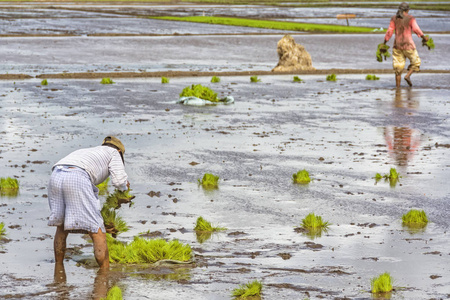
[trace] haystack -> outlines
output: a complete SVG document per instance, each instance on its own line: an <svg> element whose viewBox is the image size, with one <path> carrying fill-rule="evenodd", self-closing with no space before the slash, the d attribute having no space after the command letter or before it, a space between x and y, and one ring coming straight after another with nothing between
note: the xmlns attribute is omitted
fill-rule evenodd
<svg viewBox="0 0 450 300"><path fill-rule="evenodd" d="M296 44L294 39L291 35L286 35L277 43L277 52L279 56L279 61L276 67L271 71L276 72L284 72L306 70L316 70L312 66L312 60L310 55L302 45Z"/></svg>

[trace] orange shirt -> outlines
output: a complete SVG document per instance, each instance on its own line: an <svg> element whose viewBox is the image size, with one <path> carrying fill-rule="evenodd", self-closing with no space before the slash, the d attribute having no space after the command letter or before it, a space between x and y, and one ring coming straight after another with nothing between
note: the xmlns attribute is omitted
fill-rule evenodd
<svg viewBox="0 0 450 300"><path fill-rule="evenodd" d="M417 23L414 17L410 15L404 15L403 18L398 18L394 15L391 19L390 24L385 36L385 40L389 41L395 30L395 39L393 48L401 50L413 50L416 48L412 38L412 32L416 33L420 38L424 35Z"/></svg>

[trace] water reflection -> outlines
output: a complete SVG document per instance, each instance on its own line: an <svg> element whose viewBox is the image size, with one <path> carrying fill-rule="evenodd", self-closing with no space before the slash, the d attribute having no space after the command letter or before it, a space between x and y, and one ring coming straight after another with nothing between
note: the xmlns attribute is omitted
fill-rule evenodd
<svg viewBox="0 0 450 300"><path fill-rule="evenodd" d="M418 149L420 145L421 134L419 130L413 128L409 125L405 125L401 126L387 126L384 130L384 134L389 153L393 158L398 166L407 166L412 159L415 153ZM392 122L397 123L401 123L403 119L413 114L416 109L418 108L419 104L415 99L416 98L413 90L409 89L405 91L401 89L397 89L395 95L393 103L394 107L394 113L392 117Z"/></svg>

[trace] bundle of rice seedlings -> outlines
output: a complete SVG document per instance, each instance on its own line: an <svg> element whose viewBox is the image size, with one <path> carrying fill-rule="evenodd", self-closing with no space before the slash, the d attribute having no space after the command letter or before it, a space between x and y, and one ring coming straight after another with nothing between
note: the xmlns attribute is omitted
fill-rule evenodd
<svg viewBox="0 0 450 300"><path fill-rule="evenodd" d="M2 222L0 222L0 239L2 239L6 234L5 224Z"/></svg>
<svg viewBox="0 0 450 300"><path fill-rule="evenodd" d="M132 202L131 202L135 197L136 196L129 194L130 190L122 191L115 189L114 193L110 194L107 198L105 204L109 207L107 208L112 208L117 209L121 207L121 204L127 204L129 203L131 207Z"/></svg>
<svg viewBox="0 0 450 300"><path fill-rule="evenodd" d="M383 43L382 43L377 46L376 57L376 58L378 62L382 62L384 56L384 60L391 56L388 50L390 47L387 45ZM383 51L380 50L383 49Z"/></svg>
<svg viewBox="0 0 450 300"><path fill-rule="evenodd" d="M109 252L110 262L124 264L137 264L154 263L161 260L174 260L184 262L188 261L192 259L192 251L190 245L181 243L177 240L175 240L168 242L162 239L146 239L139 237L135 237L133 241L126 245L110 237L107 238Z"/></svg>
<svg viewBox="0 0 450 300"><path fill-rule="evenodd" d="M198 183L207 189L211 189L218 188L218 183L219 177L209 173L205 173L202 179L203 180L198 179Z"/></svg>
<svg viewBox="0 0 450 300"><path fill-rule="evenodd" d="M403 215L402 218L402 223L407 226L421 228L426 226L428 222L428 219L426 213L422 210L417 210L411 209L408 213Z"/></svg>
<svg viewBox="0 0 450 300"><path fill-rule="evenodd" d="M329 81L336 81L337 79L336 74L329 74L331 75L327 75L326 80Z"/></svg>
<svg viewBox="0 0 450 300"><path fill-rule="evenodd" d="M200 84L196 85L192 84L192 86L185 87L181 93L180 92L180 97L189 97L193 96L201 99L208 100L214 102L219 102L220 100L218 97L217 93L215 92L211 89Z"/></svg>
<svg viewBox="0 0 450 300"><path fill-rule="evenodd" d="M430 50L435 48L435 45L433 39L429 37L429 35L426 35L426 37L428 37L428 41L425 42L423 39L422 44L422 46L426 46Z"/></svg>
<svg viewBox="0 0 450 300"><path fill-rule="evenodd" d="M108 233L109 233L114 237L115 237L120 233L125 232L129 230L129 228L126 223L121 217L117 215L116 211L112 208L109 208L106 204L102 207L101 214L104 221L104 225L107 232Z"/></svg>
<svg viewBox="0 0 450 300"><path fill-rule="evenodd" d="M200 216L200 217L197 218L196 225L194 229L196 231L205 232L209 232L222 231L227 229L223 227L212 226L212 224Z"/></svg>
<svg viewBox="0 0 450 300"><path fill-rule="evenodd" d="M220 78L216 76L213 76L211 79L211 83L219 83L220 82Z"/></svg>
<svg viewBox="0 0 450 300"><path fill-rule="evenodd" d="M108 292L106 298L101 298L101 300L123 300L122 291L118 286L113 286Z"/></svg>
<svg viewBox="0 0 450 300"><path fill-rule="evenodd" d="M257 280L252 281L254 282L250 282L246 284L241 285L237 288L232 291L232 296L236 299L245 299L248 297L261 297L262 287L263 287L261 282Z"/></svg>
<svg viewBox="0 0 450 300"><path fill-rule="evenodd" d="M255 74L255 76L251 76L250 78L250 82L256 83L257 82L261 82L261 78L260 80Z"/></svg>
<svg viewBox="0 0 450 300"><path fill-rule="evenodd" d="M102 84L112 84L114 83L112 79L108 78L102 78L101 83Z"/></svg>
<svg viewBox="0 0 450 300"><path fill-rule="evenodd" d="M197 242L201 244L205 242L211 238L213 234L213 232L205 231L196 231L195 233Z"/></svg>
<svg viewBox="0 0 450 300"><path fill-rule="evenodd" d="M46 85L44 86L48 85L48 83L47 79L45 79L41 81L41 85Z"/></svg>
<svg viewBox="0 0 450 300"><path fill-rule="evenodd" d="M300 76L294 76L293 78L293 82L302 82L304 81L300 78L298 77Z"/></svg>
<svg viewBox="0 0 450 300"><path fill-rule="evenodd" d="M383 177L380 173L376 173L375 177L374 177L376 180L377 181L381 180Z"/></svg>
<svg viewBox="0 0 450 300"><path fill-rule="evenodd" d="M163 77L161 79L161 83L164 84L169 83L169 78Z"/></svg>
<svg viewBox="0 0 450 300"><path fill-rule="evenodd" d="M326 230L329 226L330 224L329 222L325 222L323 221L321 216L317 216L313 213L309 213L302 221L301 227L310 231L322 230Z"/></svg>
<svg viewBox="0 0 450 300"><path fill-rule="evenodd" d="M106 180L96 186L99 190L99 195L104 195L108 193L108 184L110 179L109 176Z"/></svg>
<svg viewBox="0 0 450 300"><path fill-rule="evenodd" d="M308 171L304 170L298 171L298 172L293 174L293 181L294 183L307 184L311 181Z"/></svg>
<svg viewBox="0 0 450 300"><path fill-rule="evenodd" d="M9 196L15 196L18 194L19 188L19 182L17 179L9 177L5 178L1 177L3 178L0 178L0 195Z"/></svg>
<svg viewBox="0 0 450 300"><path fill-rule="evenodd" d="M379 80L380 78L375 75L370 75L370 74L366 76L366 80Z"/></svg>
<svg viewBox="0 0 450 300"><path fill-rule="evenodd" d="M385 272L377 277L374 277L371 281L371 290L373 294L384 293L391 292L393 289L393 280L389 273Z"/></svg>

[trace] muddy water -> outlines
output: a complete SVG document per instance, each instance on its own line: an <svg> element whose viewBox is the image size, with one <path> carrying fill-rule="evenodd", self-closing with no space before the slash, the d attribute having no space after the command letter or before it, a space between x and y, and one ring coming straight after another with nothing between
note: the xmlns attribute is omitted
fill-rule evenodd
<svg viewBox="0 0 450 300"><path fill-rule="evenodd" d="M92 260L92 246L78 234L69 236L70 252L66 262L67 285L53 285L52 241L53 229L46 226L48 212L45 188L54 162L74 149L97 145L106 134L117 134L127 147L126 166L136 199L134 206L121 208L121 213L132 229L118 237L124 241L149 230L169 239L175 238L194 247L198 264L197 268L177 270L125 269L114 267L109 281L123 287L125 299L229 299L231 289L254 278L264 281L264 299L343 298L370 299L370 278L386 271L391 273L398 288L392 299L449 298L449 193L447 181L449 170L448 75L417 74L413 76L414 89L393 90L393 75L381 75L380 81L366 81L363 75L340 75L335 83L325 81L325 76L302 76L303 84L292 83L292 76L264 76L261 83L251 84L248 77L224 77L218 85L209 83L210 78L172 78L169 84L162 85L159 79L117 79L115 85L101 85L98 80L50 80L48 86L40 86L40 80L1 81L0 173L4 176L17 176L21 183L20 195L15 198L0 198L0 220L6 223L9 242L0 245L0 297L31 299L87 299L105 278L96 275L96 268L81 266L78 261ZM174 103L183 87L193 83L209 84L221 95L233 95L237 102L231 106L199 107L180 106ZM314 239L293 230L309 212L314 212L333 224L328 232ZM424 209L432 221L423 232L412 233L402 228L400 217L411 208ZM200 244L193 233L194 222L200 216L229 229ZM395 166L403 177L394 189L383 181L376 184L372 177L378 172L386 173ZM215 191L204 191L195 183L206 171L220 176L220 188ZM314 180L307 187L291 184L291 174L305 168ZM160 192L160 197L146 195L151 191Z"/></svg>

